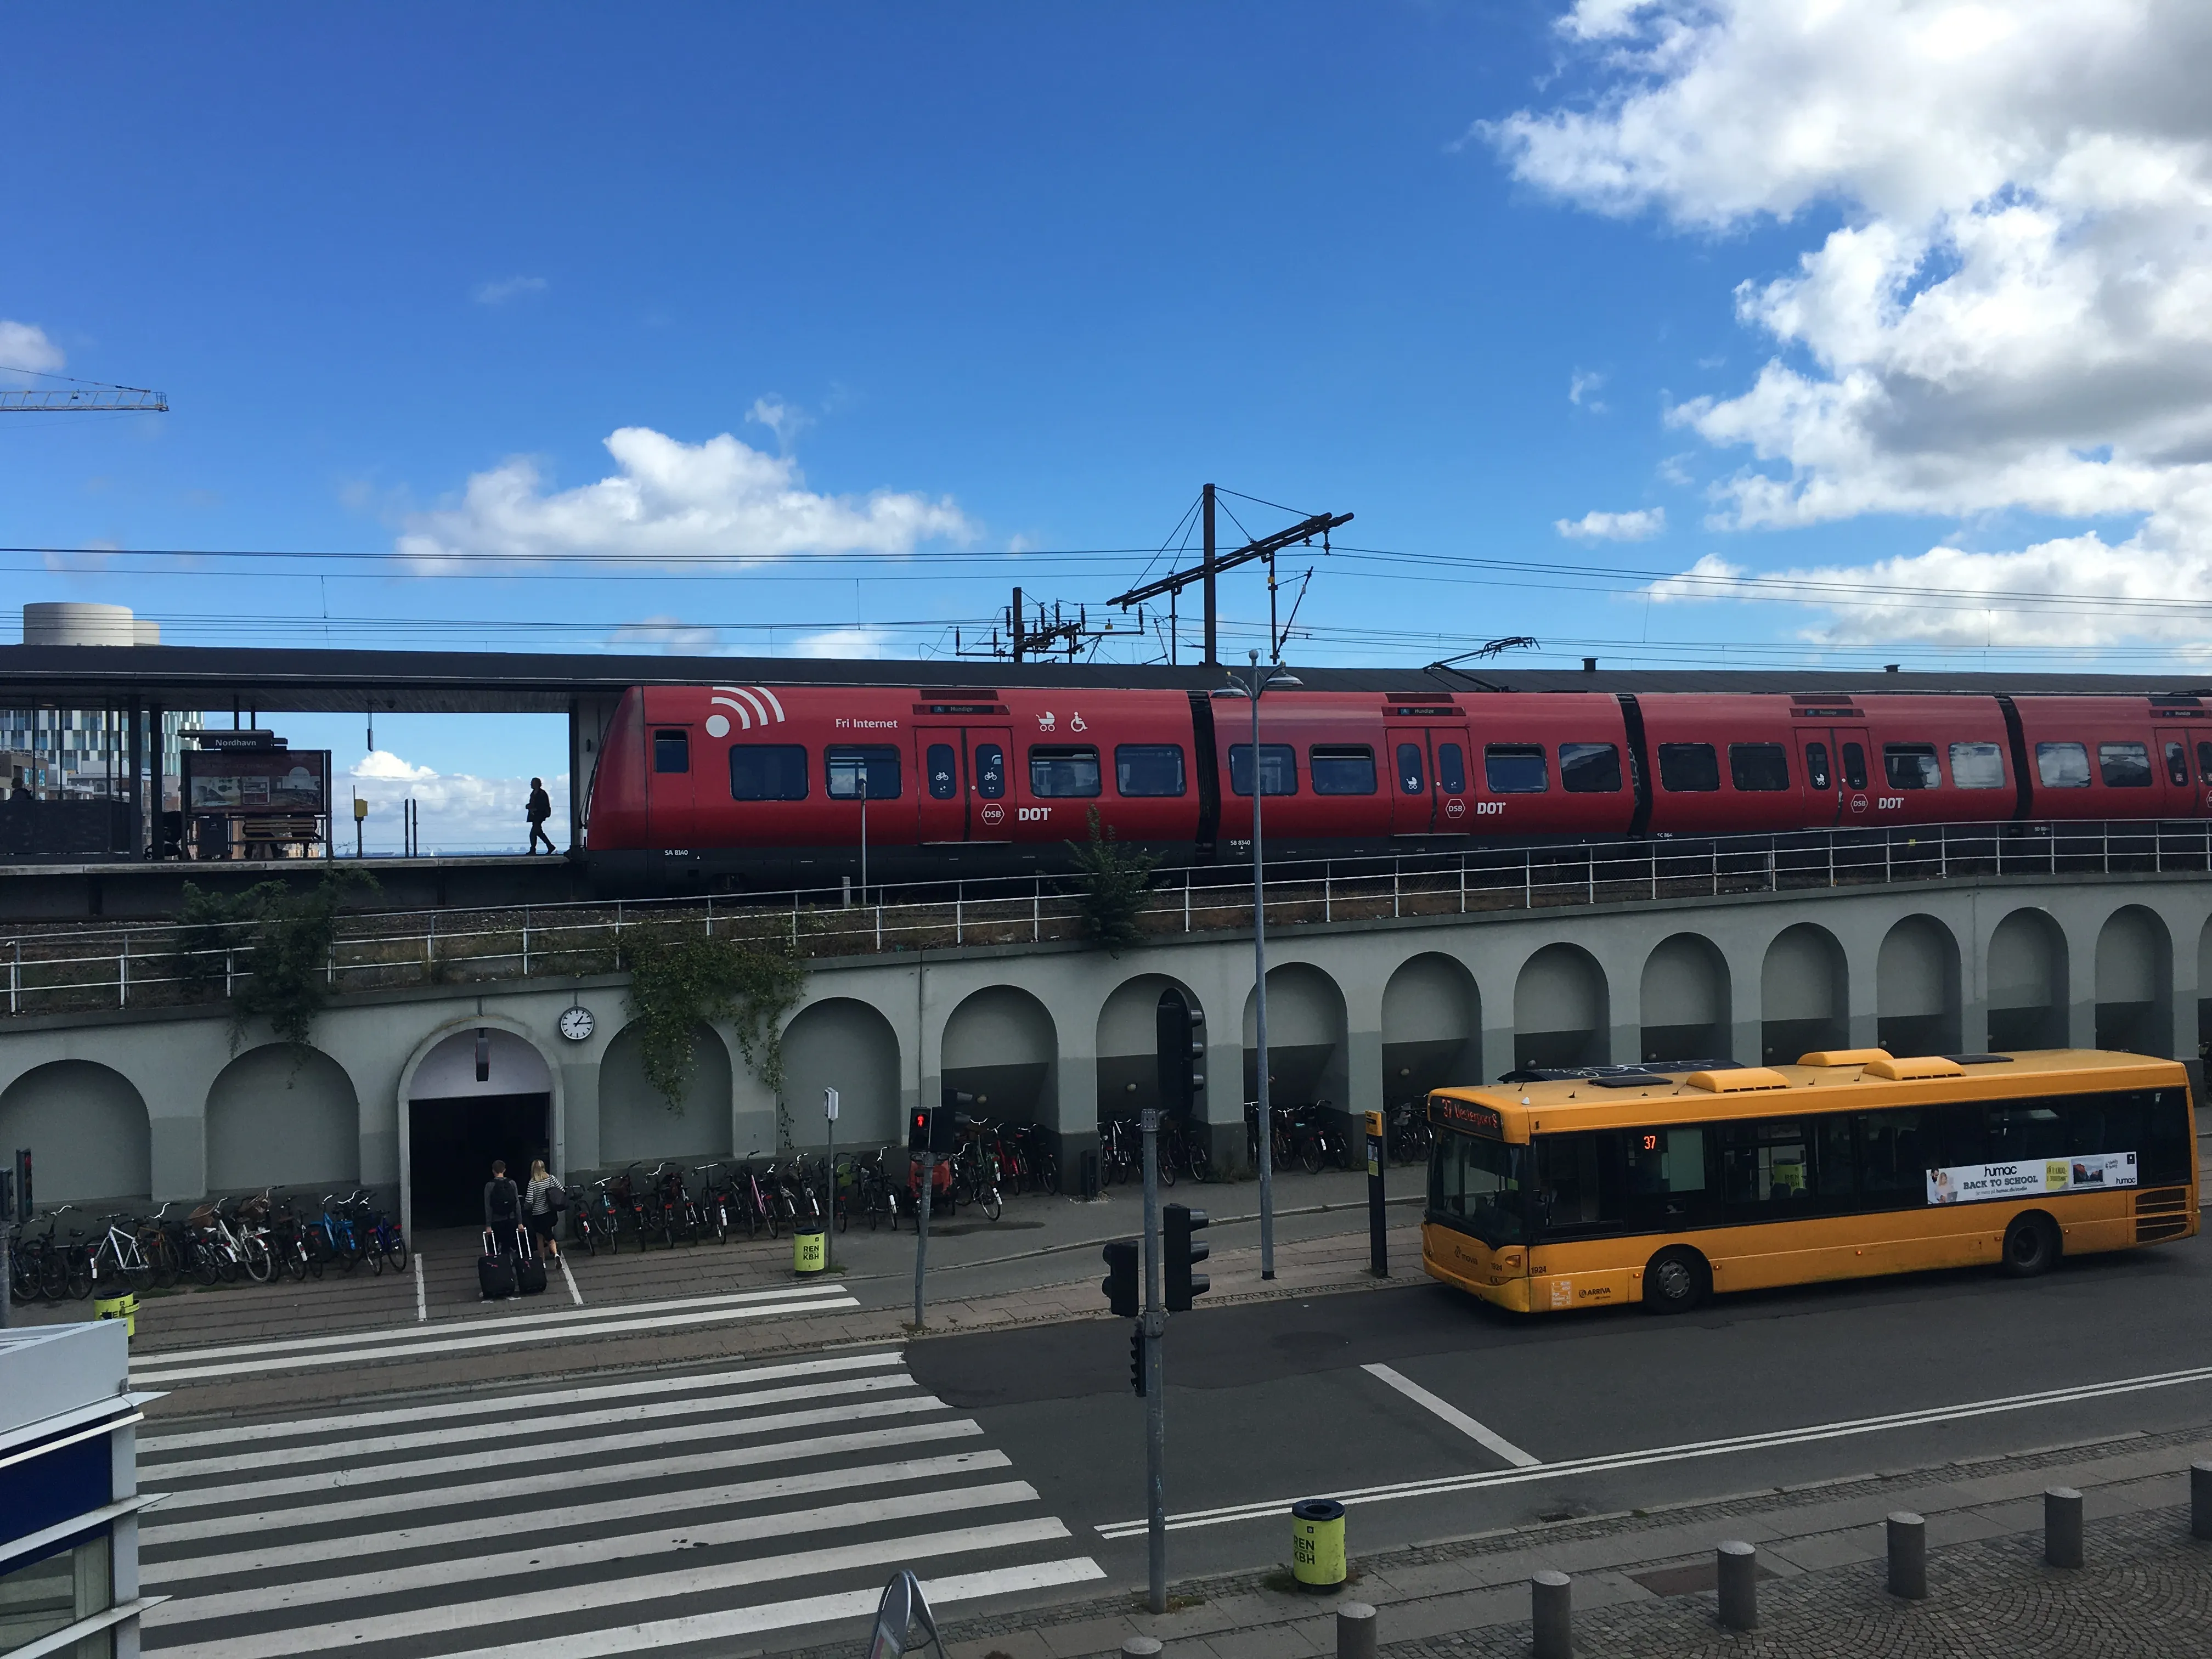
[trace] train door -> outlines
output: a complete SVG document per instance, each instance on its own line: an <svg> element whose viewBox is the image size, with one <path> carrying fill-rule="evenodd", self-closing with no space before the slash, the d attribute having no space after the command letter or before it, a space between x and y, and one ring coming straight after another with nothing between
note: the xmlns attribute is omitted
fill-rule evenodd
<svg viewBox="0 0 2212 1659"><path fill-rule="evenodd" d="M1384 729L1384 738L1390 752L1390 833L1395 836L1426 836L1436 825L1435 770L1429 750L1429 732L1419 726L1392 726Z"/></svg>
<svg viewBox="0 0 2212 1659"><path fill-rule="evenodd" d="M2193 783L2196 739L2203 734L2183 728L2162 726L2156 729L2154 771L2164 793L2160 815L2166 817L2191 817L2206 816L2205 804L2212 782Z"/></svg>
<svg viewBox="0 0 2212 1659"><path fill-rule="evenodd" d="M1016 814L1010 796L1010 772L1012 753L1010 726L965 726L964 731L971 796L968 834L970 841L993 842L1012 841Z"/></svg>
<svg viewBox="0 0 2212 1659"><path fill-rule="evenodd" d="M1799 754L1806 799L1808 823L1814 827L1832 827L1842 810L1841 775L1834 734L1827 728L1799 728Z"/></svg>
<svg viewBox="0 0 2212 1659"><path fill-rule="evenodd" d="M963 730L959 727L924 726L917 728L922 786L919 805L919 840L925 844L958 842L967 839L969 819L969 794Z"/></svg>
<svg viewBox="0 0 2212 1659"><path fill-rule="evenodd" d="M1829 737L1833 748L1838 799L1837 823L1841 825L1869 824L1877 820L1877 801L1887 784L1879 773L1879 760L1867 727L1831 727Z"/></svg>
<svg viewBox="0 0 2212 1659"><path fill-rule="evenodd" d="M662 722L650 725L647 789L648 820L664 847L689 850L693 847L696 815L694 744L690 726Z"/></svg>

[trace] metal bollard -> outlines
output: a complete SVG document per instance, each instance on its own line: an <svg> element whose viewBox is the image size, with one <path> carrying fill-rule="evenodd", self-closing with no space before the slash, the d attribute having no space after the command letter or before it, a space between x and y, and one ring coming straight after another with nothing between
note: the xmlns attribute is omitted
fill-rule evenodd
<svg viewBox="0 0 2212 1659"><path fill-rule="evenodd" d="M1927 1594L1924 1518L1911 1512L1895 1512L1887 1516L1887 1592L1902 1599L1924 1599Z"/></svg>
<svg viewBox="0 0 2212 1659"><path fill-rule="evenodd" d="M1124 1638L1120 1650L1121 1659L1158 1659L1163 1650L1163 1644L1158 1638L1140 1635L1133 1635Z"/></svg>
<svg viewBox="0 0 2212 1659"><path fill-rule="evenodd" d="M2200 1461L2192 1462L2191 1468L2191 1535L2198 1540L2212 1540L2212 1462Z"/></svg>
<svg viewBox="0 0 2212 1659"><path fill-rule="evenodd" d="M1727 1540L1717 1546L1717 1559L1719 1620L1723 1626L1732 1630L1750 1631L1758 1627L1755 1547L1741 1540Z"/></svg>
<svg viewBox="0 0 2212 1659"><path fill-rule="evenodd" d="M1340 1606L1335 1618L1336 1659L1376 1659L1376 1609L1370 1604L1353 1602Z"/></svg>
<svg viewBox="0 0 2212 1659"><path fill-rule="evenodd" d="M1571 1659L1571 1580L1568 1575L1553 1570L1536 1573L1530 1581L1534 1659Z"/></svg>
<svg viewBox="0 0 2212 1659"><path fill-rule="evenodd" d="M2079 1491L2065 1487L2047 1488L2045 1496L2045 1560L2049 1565L2063 1568L2080 1568L2083 1564L2083 1498Z"/></svg>

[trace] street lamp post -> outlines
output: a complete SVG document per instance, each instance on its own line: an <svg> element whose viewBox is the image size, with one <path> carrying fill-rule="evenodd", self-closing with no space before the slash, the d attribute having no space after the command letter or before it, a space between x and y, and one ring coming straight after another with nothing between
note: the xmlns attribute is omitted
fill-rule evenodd
<svg viewBox="0 0 2212 1659"><path fill-rule="evenodd" d="M1304 683L1280 668L1262 672L1259 651L1249 652L1249 685L1231 670L1231 686L1212 695L1248 697L1251 706L1250 777L1253 807L1252 853L1253 867L1256 1076L1255 1135L1260 1192L1261 1260L1263 1281L1274 1279L1271 1104L1267 1039L1264 905L1263 822L1264 776L1259 738L1260 702L1266 689L1299 687Z"/></svg>

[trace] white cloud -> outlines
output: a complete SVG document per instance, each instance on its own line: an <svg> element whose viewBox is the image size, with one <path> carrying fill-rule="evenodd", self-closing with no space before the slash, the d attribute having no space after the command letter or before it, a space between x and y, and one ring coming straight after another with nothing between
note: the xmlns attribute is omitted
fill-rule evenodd
<svg viewBox="0 0 2212 1659"><path fill-rule="evenodd" d="M1555 520L1555 529L1561 537L1581 541L1643 541L1662 532L1666 526L1663 507L1618 513L1591 511L1578 520Z"/></svg>
<svg viewBox="0 0 2212 1659"><path fill-rule="evenodd" d="M371 803L363 839L372 850L396 850L400 843L403 801L410 798L418 802L421 847L426 855L443 850L524 850L529 832L524 813L529 793L529 778L485 778L466 774L441 775L430 767L413 765L391 751L375 750L356 762L349 775L353 791ZM548 830L566 851L569 780L563 773L544 781L554 810ZM339 829L344 833L346 808L341 805Z"/></svg>
<svg viewBox="0 0 2212 1659"><path fill-rule="evenodd" d="M1595 394L1604 385L1606 377L1603 374L1577 369L1571 373L1568 394L1570 403L1578 407L1585 407L1595 413L1606 413L1608 406L1596 398Z"/></svg>
<svg viewBox="0 0 2212 1659"><path fill-rule="evenodd" d="M659 650L672 653L710 654L719 650L720 635L714 628L684 623L672 617L661 616L618 626L611 635L611 643L621 648Z"/></svg>
<svg viewBox="0 0 2212 1659"><path fill-rule="evenodd" d="M886 654L894 642L888 630L866 625L819 631L799 637L793 646L796 656L823 659L874 658Z"/></svg>
<svg viewBox="0 0 2212 1659"><path fill-rule="evenodd" d="M787 451L798 434L814 423L813 417L775 395L771 394L756 399L748 414L748 422L766 427L775 434L780 446Z"/></svg>
<svg viewBox="0 0 2212 1659"><path fill-rule="evenodd" d="M1563 21L1561 35L1595 70L1597 91L1586 104L1521 112L1486 130L1522 179L1607 214L1655 211L1685 228L1717 231L1829 212L1843 222L1802 251L1793 270L1737 286L1738 317L1778 349L1747 387L1680 404L1669 417L1717 446L1748 451L1753 462L1716 488L1717 526L1782 528L1889 512L1970 518L2013 509L2074 520L2118 515L2139 526L2115 546L2095 534L2058 538L2014 553L1941 549L1879 567L1886 581L2014 590L2063 578L2068 592L2126 593L2143 568L2164 564L2170 592L2212 579L2212 108L2200 72L2212 55L2212 8L2197 0L1583 0ZM2136 625L2097 617L2093 638L2129 637Z"/></svg>
<svg viewBox="0 0 2212 1659"><path fill-rule="evenodd" d="M541 276L518 275L503 279L483 283L473 290L472 297L477 303L491 307L497 307L522 295L544 292L549 286L547 279Z"/></svg>
<svg viewBox="0 0 2212 1659"><path fill-rule="evenodd" d="M21 384L21 376L11 371L46 374L58 372L66 363L65 353L39 326L0 319L0 376L11 384Z"/></svg>
<svg viewBox="0 0 2212 1659"><path fill-rule="evenodd" d="M408 515L395 549L402 556L429 565L453 554L491 555L525 562L566 554L651 562L717 556L738 562L858 551L905 554L927 538L969 539L974 527L950 499L886 491L839 496L809 491L794 459L757 452L727 433L692 445L646 428L620 428L605 441L618 471L595 483L564 491L548 491L535 460L518 456L470 477L458 505Z"/></svg>

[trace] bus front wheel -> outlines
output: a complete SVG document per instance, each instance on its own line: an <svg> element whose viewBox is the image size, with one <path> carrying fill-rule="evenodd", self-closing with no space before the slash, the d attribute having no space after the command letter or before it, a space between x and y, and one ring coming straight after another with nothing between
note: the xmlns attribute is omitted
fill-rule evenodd
<svg viewBox="0 0 2212 1659"><path fill-rule="evenodd" d="M1704 1259L1694 1250L1679 1248L1662 1251L1647 1265L1643 1279L1643 1299L1646 1307L1653 1312L1666 1314L1686 1313L1704 1301L1710 1290L1709 1271Z"/></svg>
<svg viewBox="0 0 2212 1659"><path fill-rule="evenodd" d="M2018 1216L2007 1229L2002 1243L2002 1266L2005 1272L2014 1277L2033 1277L2051 1270L2062 1253L2062 1241L2057 1228L2050 1218L2037 1212Z"/></svg>

